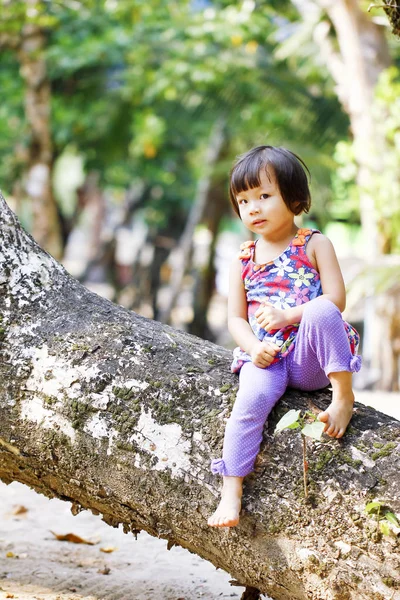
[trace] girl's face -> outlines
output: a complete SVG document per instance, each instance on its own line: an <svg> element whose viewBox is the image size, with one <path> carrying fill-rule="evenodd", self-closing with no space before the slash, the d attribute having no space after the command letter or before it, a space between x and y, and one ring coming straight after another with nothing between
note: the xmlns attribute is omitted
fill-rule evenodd
<svg viewBox="0 0 400 600"><path fill-rule="evenodd" d="M264 170L260 172L260 186L256 188L252 188L239 193L236 198L238 205L241 219L247 228L251 231L267 239L269 238L274 239L285 236L292 230L294 223L294 214L286 205L281 195L277 182L273 173L271 173L269 178L267 174Z"/></svg>

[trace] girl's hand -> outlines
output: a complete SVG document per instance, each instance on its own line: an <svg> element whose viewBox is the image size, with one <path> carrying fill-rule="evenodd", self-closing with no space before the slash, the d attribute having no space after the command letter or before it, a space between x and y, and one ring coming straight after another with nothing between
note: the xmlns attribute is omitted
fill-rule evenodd
<svg viewBox="0 0 400 600"><path fill-rule="evenodd" d="M288 325L287 319L284 310L275 308L273 305L267 302L263 302L259 307L255 314L256 319L259 325L267 331L282 329Z"/></svg>
<svg viewBox="0 0 400 600"><path fill-rule="evenodd" d="M257 341L252 348L250 354L252 361L254 365L260 368L265 368L269 366L272 362L279 351L280 347L272 342L265 342Z"/></svg>

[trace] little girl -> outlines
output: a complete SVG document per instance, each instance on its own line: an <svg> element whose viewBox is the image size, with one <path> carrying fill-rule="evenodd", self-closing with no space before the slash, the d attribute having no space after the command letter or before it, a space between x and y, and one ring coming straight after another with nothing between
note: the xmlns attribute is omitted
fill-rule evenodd
<svg viewBox="0 0 400 600"><path fill-rule="evenodd" d="M234 209L247 228L259 236L256 241L242 244L239 256L233 260L230 273L230 287L228 305L228 328L239 347L235 349L232 371L239 374L239 391L230 417L226 426L222 459L212 461L212 472L223 476L222 496L217 510L208 520L208 525L217 527L236 526L239 521L243 478L251 472L261 443L264 424L270 412L288 386L306 391L319 389L331 384L333 392L331 405L317 417L326 424L324 430L332 438L342 437L351 418L353 409L352 373L361 368L361 358L356 354L359 338L357 331L342 319L341 311L345 309L345 286L332 242L317 230L297 228L294 216L309 211L311 201L305 164L298 156L281 147L259 146L242 155L233 167L230 180L230 199Z"/></svg>

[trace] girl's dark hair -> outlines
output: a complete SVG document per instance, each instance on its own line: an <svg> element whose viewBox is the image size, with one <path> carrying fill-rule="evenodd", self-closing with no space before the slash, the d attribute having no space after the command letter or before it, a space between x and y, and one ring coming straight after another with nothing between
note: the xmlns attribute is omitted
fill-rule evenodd
<svg viewBox="0 0 400 600"><path fill-rule="evenodd" d="M230 186L229 190L230 200L236 213L240 216L239 208L236 198L240 192L261 186L260 173L263 169L270 179L274 175L283 199L288 208L296 215L310 210L311 198L307 174L311 180L309 169L300 157L283 147L263 146L258 146L239 156L230 173Z"/></svg>

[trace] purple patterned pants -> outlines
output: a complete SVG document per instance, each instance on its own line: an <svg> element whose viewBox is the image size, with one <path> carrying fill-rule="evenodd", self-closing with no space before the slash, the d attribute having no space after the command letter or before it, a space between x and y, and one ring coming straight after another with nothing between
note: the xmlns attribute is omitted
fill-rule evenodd
<svg viewBox="0 0 400 600"><path fill-rule="evenodd" d="M327 375L333 372L352 371L359 371L361 364L361 357L352 355L340 311L331 301L324 299L309 302L305 308L298 331L295 348L287 357L265 369L259 368L250 362L244 364L240 370L238 394L230 417L227 422L223 450L223 459L212 460L211 469L214 474L243 477L251 472L260 447L264 425L270 412L288 387L307 391L320 389L330 384Z"/></svg>

